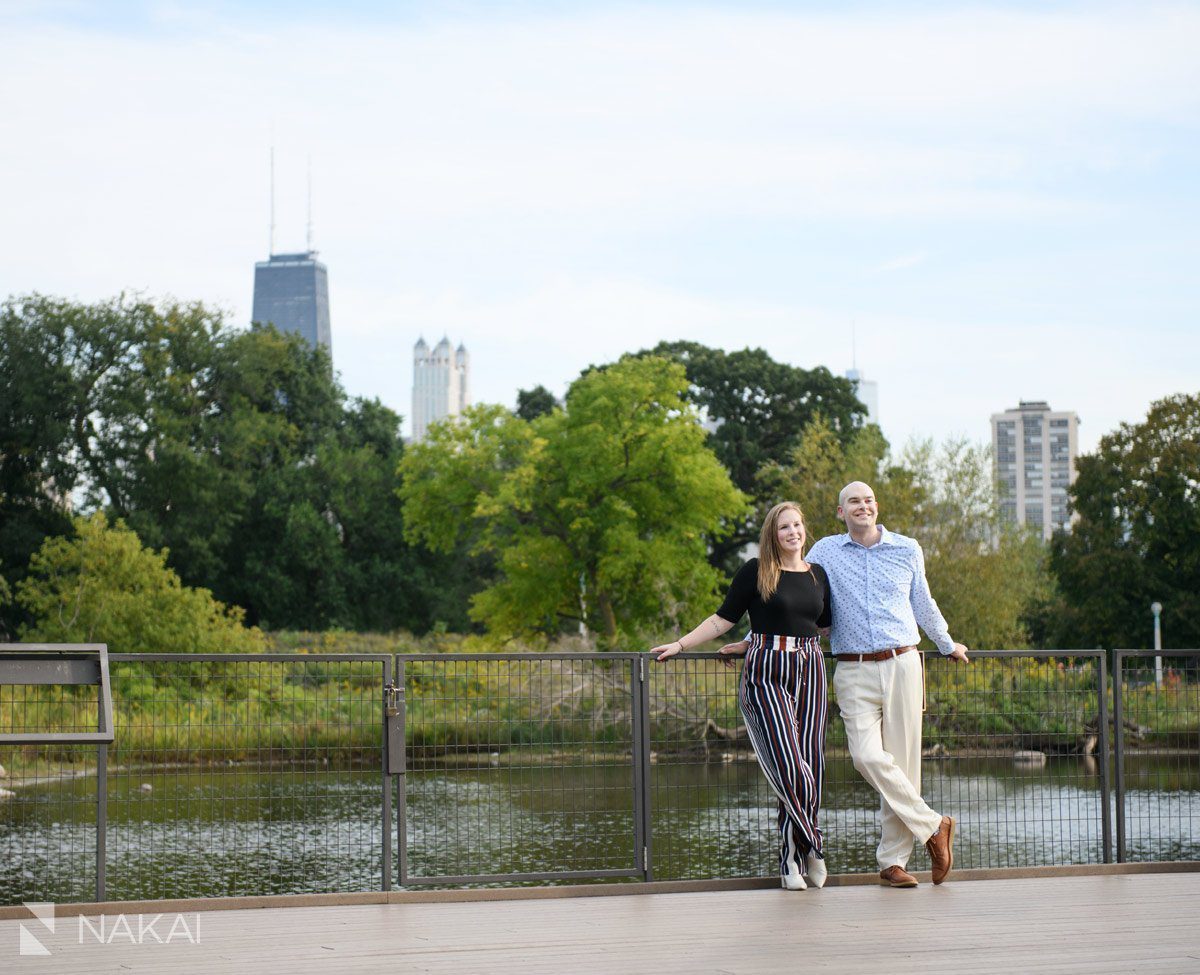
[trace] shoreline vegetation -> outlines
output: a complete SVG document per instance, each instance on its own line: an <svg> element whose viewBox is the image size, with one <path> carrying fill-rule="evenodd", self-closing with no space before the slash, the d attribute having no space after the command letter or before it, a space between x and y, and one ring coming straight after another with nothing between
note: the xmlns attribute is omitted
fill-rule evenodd
<svg viewBox="0 0 1200 975"><path fill-rule="evenodd" d="M382 747L381 671L376 663L316 658L331 653L473 654L465 661L410 661L405 668L407 759L413 764L508 765L514 760L546 763L584 750L627 757L633 732L628 661L506 660L494 655L485 637L439 634L271 633L270 651L296 654L296 663L211 662L116 663L111 667L116 741L109 751L110 774L144 768L324 764L371 768ZM1047 756L1091 758L1098 744L1095 660L1083 658L992 658L964 667L927 668L926 759L935 760L978 758L1044 762ZM707 661L688 661L655 668L651 694L652 760L731 762L752 759L736 703L736 672ZM1127 754L1173 754L1193 751L1200 731L1200 684L1184 682L1173 670L1161 690L1134 682L1125 687ZM80 731L95 728L95 689L29 687L0 701L0 731ZM0 762L9 772L0 785L10 789L52 766L69 775L95 765L94 745L18 745L0 748ZM835 707L829 711L828 753L844 752L844 732ZM555 651L590 649L576 638L553 645Z"/></svg>

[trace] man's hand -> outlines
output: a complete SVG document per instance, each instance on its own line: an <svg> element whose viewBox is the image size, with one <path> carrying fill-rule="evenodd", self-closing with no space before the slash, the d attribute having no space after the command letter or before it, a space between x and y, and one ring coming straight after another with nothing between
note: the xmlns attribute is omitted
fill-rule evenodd
<svg viewBox="0 0 1200 975"><path fill-rule="evenodd" d="M954 643L952 652L947 656L956 661L960 661L965 663L969 663L968 653L968 649L965 645L958 643Z"/></svg>
<svg viewBox="0 0 1200 975"><path fill-rule="evenodd" d="M740 656L745 656L749 647L749 642L744 640L738 642L725 645L718 650L723 665L730 668L733 664L733 657Z"/></svg>

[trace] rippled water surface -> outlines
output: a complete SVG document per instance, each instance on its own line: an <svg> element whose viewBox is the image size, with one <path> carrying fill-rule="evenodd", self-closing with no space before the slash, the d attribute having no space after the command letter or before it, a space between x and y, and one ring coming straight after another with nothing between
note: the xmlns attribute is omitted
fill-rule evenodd
<svg viewBox="0 0 1200 975"><path fill-rule="evenodd" d="M143 771L109 776L105 891L109 899L378 890L382 883L384 779L378 772L301 768ZM578 762L560 756L547 764L411 768L405 780L406 870L416 878L612 870L635 875L633 776L627 756ZM960 818L955 864L964 868L1100 862L1103 858L1099 778L1095 765L1074 757L1028 768L998 759L926 762L924 792L931 804ZM653 827L649 850L655 879L766 875L775 871L775 804L754 761L660 762L649 769ZM95 779L83 778L22 787L0 804L0 904L42 898L62 902L95 897ZM1200 859L1200 779L1194 764L1163 757L1128 759L1126 817L1128 859ZM878 828L877 799L844 759L831 759L827 775L822 819L831 871L873 870ZM398 844L393 840L395 883L400 871ZM393 831L399 822L397 794L393 803ZM919 849L911 864L923 866Z"/></svg>

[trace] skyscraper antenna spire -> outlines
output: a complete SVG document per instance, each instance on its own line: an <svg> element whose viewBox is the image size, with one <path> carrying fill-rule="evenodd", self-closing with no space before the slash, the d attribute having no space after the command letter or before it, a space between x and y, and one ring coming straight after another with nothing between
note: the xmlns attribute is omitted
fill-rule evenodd
<svg viewBox="0 0 1200 975"><path fill-rule="evenodd" d="M274 255L275 249L274 245L275 237L275 178L274 155L274 147L272 144L269 155L270 161L269 167L270 169L270 186L269 197L270 221L269 244L268 256Z"/></svg>
<svg viewBox="0 0 1200 975"><path fill-rule="evenodd" d="M852 319L852 368L857 371L856 344L856 319Z"/></svg>
<svg viewBox="0 0 1200 975"><path fill-rule="evenodd" d="M309 253L313 252L312 198L312 177L311 154L307 156L307 219L306 248Z"/></svg>

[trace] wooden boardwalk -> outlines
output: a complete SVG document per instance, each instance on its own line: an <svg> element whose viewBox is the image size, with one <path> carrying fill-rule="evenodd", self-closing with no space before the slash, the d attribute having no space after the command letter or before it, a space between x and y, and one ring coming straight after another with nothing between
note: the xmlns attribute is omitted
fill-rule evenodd
<svg viewBox="0 0 1200 975"><path fill-rule="evenodd" d="M59 915L53 935L37 920L0 920L0 972L87 973L181 973L227 971L240 975L271 973L445 973L449 975L661 975L665 973L761 975L846 972L866 975L1028 973L1096 975L1100 973L1200 973L1200 872L1177 872L962 881L904 891L850 884L802 892L756 889L432 903L412 902L184 912L193 945L177 928L170 944L134 943L123 932L102 945L88 928L79 944L80 917ZM50 952L49 958L19 955L19 925L23 924ZM157 937L166 939L174 915L168 914L154 926ZM139 918L127 913L128 929L136 940ZM147 905L112 906L116 909L145 910ZM116 917L109 914L105 930L112 932Z"/></svg>

